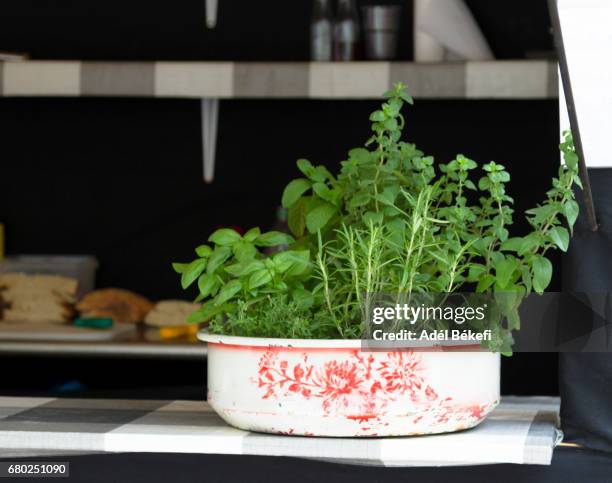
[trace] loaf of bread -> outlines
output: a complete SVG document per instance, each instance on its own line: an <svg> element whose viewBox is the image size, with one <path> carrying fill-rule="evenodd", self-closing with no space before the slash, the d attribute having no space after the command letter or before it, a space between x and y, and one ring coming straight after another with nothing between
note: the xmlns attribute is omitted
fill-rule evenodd
<svg viewBox="0 0 612 483"><path fill-rule="evenodd" d="M185 325L187 317L192 313L200 309L200 305L188 302L177 300L166 300L157 303L145 318L145 323L150 326L159 327L175 327Z"/></svg>
<svg viewBox="0 0 612 483"><path fill-rule="evenodd" d="M74 313L75 296L78 288L78 280L66 277L51 275L33 275L18 273L0 273L0 297L3 307L2 320L16 322L66 322L71 319Z"/></svg>
<svg viewBox="0 0 612 483"><path fill-rule="evenodd" d="M147 299L137 294L127 290L114 288L108 288L94 291L88 294L77 304L77 308L82 318L90 318L97 317L110 318L119 323L135 323L143 321L154 305Z"/></svg>

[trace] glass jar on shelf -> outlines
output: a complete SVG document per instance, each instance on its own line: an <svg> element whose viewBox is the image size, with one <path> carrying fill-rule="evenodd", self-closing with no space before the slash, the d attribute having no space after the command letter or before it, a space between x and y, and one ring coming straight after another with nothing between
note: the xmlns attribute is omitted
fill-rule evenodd
<svg viewBox="0 0 612 483"><path fill-rule="evenodd" d="M314 61L332 61L333 48L333 18L331 0L314 0L311 24L311 59Z"/></svg>
<svg viewBox="0 0 612 483"><path fill-rule="evenodd" d="M334 28L334 61L353 61L358 59L358 48L360 37L359 19L356 4L356 0L339 0L338 5L338 12Z"/></svg>

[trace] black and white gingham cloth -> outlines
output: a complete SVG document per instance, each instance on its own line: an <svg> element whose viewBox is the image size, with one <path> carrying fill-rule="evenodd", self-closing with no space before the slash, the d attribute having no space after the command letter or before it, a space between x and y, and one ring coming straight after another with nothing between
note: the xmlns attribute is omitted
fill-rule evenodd
<svg viewBox="0 0 612 483"><path fill-rule="evenodd" d="M285 456L331 460L370 465L399 466L432 466L507 463L550 465L554 446L561 440L558 425L559 400L555 398L504 398L498 408L478 427L457 433L418 437L374 438L345 438L340 445L338 438L282 436L253 433L232 428L222 421L204 401L152 401L0 397L0 457L73 453L126 452L153 452Z"/></svg>

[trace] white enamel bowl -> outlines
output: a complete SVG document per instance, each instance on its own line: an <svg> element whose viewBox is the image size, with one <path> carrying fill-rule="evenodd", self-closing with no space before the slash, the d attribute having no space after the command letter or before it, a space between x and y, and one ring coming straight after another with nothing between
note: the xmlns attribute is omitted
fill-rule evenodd
<svg viewBox="0 0 612 483"><path fill-rule="evenodd" d="M454 346L398 351L393 350L362 352L360 340L315 340L252 338L216 335L201 330L197 338L208 343L208 401L214 409L228 424L243 429L268 433L317 436L355 437L400 436L450 432L472 427L480 423L499 402L500 354L476 350L466 352L466 346Z"/></svg>

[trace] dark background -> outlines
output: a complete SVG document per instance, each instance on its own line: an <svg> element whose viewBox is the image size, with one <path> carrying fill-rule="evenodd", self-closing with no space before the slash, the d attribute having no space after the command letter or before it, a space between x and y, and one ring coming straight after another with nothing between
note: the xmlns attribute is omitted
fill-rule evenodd
<svg viewBox="0 0 612 483"><path fill-rule="evenodd" d="M312 1L308 0L220 0L218 8L218 25L213 31L205 29L205 2L201 0L183 0L175 2L148 0L4 0L0 12L0 50L27 51L35 58L44 59L122 60L309 60L309 25ZM546 0L466 0L497 58L522 58L530 51L548 50L552 48ZM400 58L410 60L412 51L412 0L391 0L379 1L357 0L359 5L375 3L403 5L399 51Z"/></svg>
<svg viewBox="0 0 612 483"><path fill-rule="evenodd" d="M349 148L362 144L368 136L368 115L376 106L376 101L228 100L221 103L215 182L209 185L203 184L199 101L187 100L87 98L68 99L1 98L0 103L0 129L4 149L0 164L0 220L6 224L8 253L92 253L99 259L98 286L122 286L156 299L184 296L169 263L191 259L193 247L203 242L216 227L225 225L270 228L283 186L296 175L294 160L303 156L336 170ZM127 1L6 0L0 11L0 50L29 52L36 59L135 60L308 60L310 0L220 1L217 29L205 30L204 0L176 2ZM512 175L511 194L516 200L518 230L522 211L542 199L558 164L558 101L418 101L409 113L405 137L444 162L460 152L482 163L493 159L506 165ZM92 388L112 388L123 385L164 385L200 380L201 366L190 363L156 364L131 362L19 359L10 358L4 362L20 364L16 377L2 375L0 385L7 389L46 389L56 382L76 377ZM521 58L552 47L545 0L472 0L468 2L498 58ZM556 393L556 355L524 354L504 361L504 393ZM396 2L405 5L399 55L402 60L411 60L411 2ZM560 266L557 262L556 278L552 289L558 288ZM157 377L141 377L149 367Z"/></svg>

